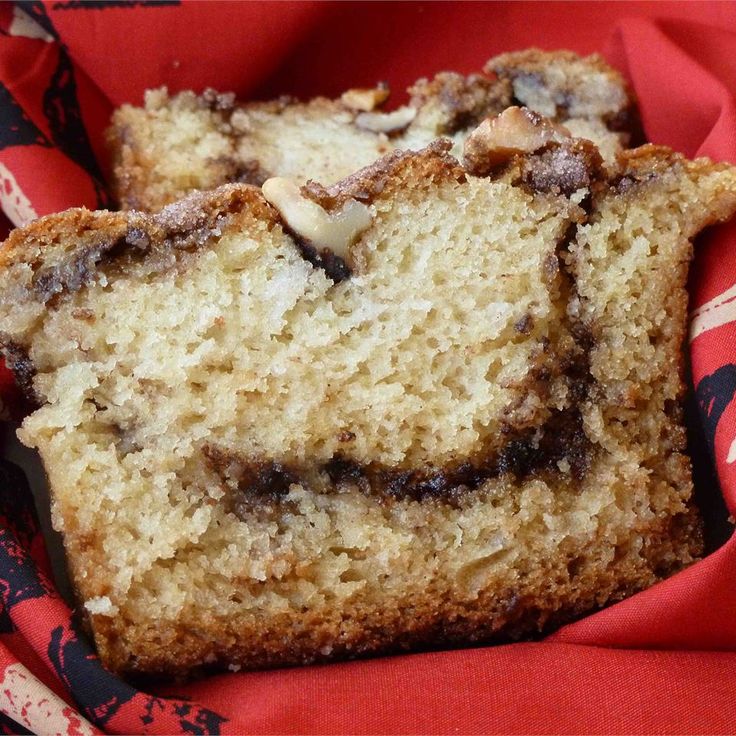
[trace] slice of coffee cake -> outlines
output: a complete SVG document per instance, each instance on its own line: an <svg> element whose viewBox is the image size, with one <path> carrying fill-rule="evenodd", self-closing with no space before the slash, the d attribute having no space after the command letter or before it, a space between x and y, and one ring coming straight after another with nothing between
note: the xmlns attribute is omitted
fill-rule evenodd
<svg viewBox="0 0 736 736"><path fill-rule="evenodd" d="M440 137L449 137L455 144L455 154L460 156L465 135L487 116L496 114L512 104L521 104L566 124L574 134L594 140L606 160L613 160L617 151L629 144L637 126L635 102L622 77L595 55L582 58L570 52L544 52L532 50L518 54L508 54L489 61L484 74L439 73L433 80L419 79L409 90L410 104L390 112L381 109L389 93L384 85L372 90L350 90L336 100L317 98L303 104L289 98L262 103L237 103L232 94L182 92L170 97L165 89L148 91L143 108L125 105L115 112L108 136L114 160L113 188L122 209L155 210L195 189L210 189L227 182L243 182L260 185L270 176L292 177L301 182L312 179L329 185L395 149L420 149Z"/></svg>
<svg viewBox="0 0 736 736"><path fill-rule="evenodd" d="M186 675L206 665L258 667L531 635L645 587L694 560L701 550L679 410L686 273L693 234L736 211L736 169L650 147L628 153L613 174L589 142L572 139L534 114L512 108L495 126L483 125L467 144L469 175L439 142L418 153L395 153L332 187L297 187L288 179L269 180L262 189L234 184L196 194L155 214L72 211L43 219L13 233L0 251L0 329L7 356L32 388L40 408L24 421L22 439L40 450L53 492L55 525L63 532L72 575L104 662L118 672Z"/></svg>

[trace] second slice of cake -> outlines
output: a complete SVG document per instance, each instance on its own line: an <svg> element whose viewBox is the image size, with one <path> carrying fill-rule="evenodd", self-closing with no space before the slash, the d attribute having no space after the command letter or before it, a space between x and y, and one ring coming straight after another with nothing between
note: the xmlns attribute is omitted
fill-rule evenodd
<svg viewBox="0 0 736 736"><path fill-rule="evenodd" d="M569 128L573 135L593 140L606 161L613 161L616 153L639 137L635 99L621 75L596 55L581 57L569 51L547 52L531 49L491 58L483 72L467 75L443 71L431 79L418 79L409 90L410 103L392 112L384 109L388 88L349 90L336 100L319 97L303 103L289 97L265 102L237 102L233 95L208 90L199 96L189 91L171 95L164 89L147 91L143 107L124 105L115 112L108 136L114 163L112 186L122 209L155 210L195 189L210 189L230 181L260 185L269 177L286 176L303 183L310 178L329 185L394 150L419 149L442 137L452 140L458 157L468 134L487 116L498 114L511 105L522 104Z"/></svg>

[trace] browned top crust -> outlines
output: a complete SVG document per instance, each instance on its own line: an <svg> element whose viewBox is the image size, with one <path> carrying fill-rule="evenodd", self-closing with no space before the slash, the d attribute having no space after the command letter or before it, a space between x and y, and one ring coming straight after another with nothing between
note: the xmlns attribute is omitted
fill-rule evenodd
<svg viewBox="0 0 736 736"><path fill-rule="evenodd" d="M533 72L546 75L552 62L561 62L584 65L602 73L612 81L623 86L627 84L622 75L610 66L601 55L596 53L583 57L570 50L562 49L551 51L546 51L536 47L527 49L504 53L490 59L484 66L484 72L497 74L503 78L514 79L520 75Z"/></svg>
<svg viewBox="0 0 736 736"><path fill-rule="evenodd" d="M259 188L233 183L209 192L194 192L179 202L166 206L159 213L94 211L78 208L40 218L22 229L15 229L0 247L0 267L23 263L31 265L34 271L30 287L23 293L14 294L17 299L38 301L45 304L61 293L77 291L90 281L101 265L144 257L158 259L161 269L169 265L171 252L195 250L203 245L215 229L221 229L235 215L247 208L256 217L272 223L278 222L278 215L263 198Z"/></svg>
<svg viewBox="0 0 736 736"><path fill-rule="evenodd" d="M690 171L698 175L704 175L720 171L725 171L733 168L731 164L722 162L714 162L705 156L692 160L688 159L680 153L666 146L653 144L646 144L636 148L623 150L617 157L621 174L633 176L640 178L649 177L666 172L675 165L687 166Z"/></svg>
<svg viewBox="0 0 736 736"><path fill-rule="evenodd" d="M127 212L91 211L81 208L41 218L22 229L14 230L0 248L0 267L13 263L25 263L32 265L34 273L29 287L14 295L16 299L37 301L46 304L59 294L77 291L92 280L101 266L110 267L113 263L123 266L132 260L145 257L153 270L164 270L171 267L174 252L198 250L216 231L221 231L235 215L246 211L253 217L271 224L282 223L280 215L264 198L259 188L244 184L228 184L211 191L197 191L153 214L133 210ZM302 192L327 210L338 209L351 197L368 204L383 193L389 182L400 179L402 187L413 181L444 179L464 180L465 172L456 159L448 154L451 143L439 140L419 152L395 152L328 189L314 182L305 186Z"/></svg>
<svg viewBox="0 0 736 736"><path fill-rule="evenodd" d="M338 209L349 199L355 199L368 205L380 194L391 180L400 176L403 185L415 178L426 180L453 179L459 182L465 181L465 171L454 157L448 154L453 145L447 140L441 139L435 141L419 152L405 151L395 151L372 164L356 172L330 187L325 187L317 182L311 180L301 189L304 194L328 211Z"/></svg>
<svg viewBox="0 0 736 736"><path fill-rule="evenodd" d="M603 176L601 158L596 148L588 141L581 139L574 139L563 143L551 143L531 156L518 162L521 181L532 191L542 193L571 195L580 189L593 187Z"/></svg>
<svg viewBox="0 0 736 736"><path fill-rule="evenodd" d="M476 176L503 175L510 180L524 185L533 192L570 195L581 188L589 188L605 178L602 159L597 149L590 141L572 138L564 127L550 123L547 119L526 108L510 107L495 118L485 120L466 140L464 148L464 162L468 172Z"/></svg>
<svg viewBox="0 0 736 736"><path fill-rule="evenodd" d="M437 133L441 135L451 135L461 130L472 128L487 116L497 114L512 104L512 90L510 81L480 74L462 75L455 72L441 72L430 80L423 78L418 80L408 90L411 97L410 104L416 108L421 108L431 100L435 101L441 109L443 120Z"/></svg>
<svg viewBox="0 0 736 736"><path fill-rule="evenodd" d="M32 287L16 297L47 303L60 293L76 291L91 280L95 272L102 264L119 263L144 256L158 263L161 270L171 265L171 252L195 250L203 245L215 229L222 228L232 216L246 209L255 217L271 223L281 223L279 213L264 200L259 188L243 184L229 184L209 192L196 192L154 214L132 211L127 212L91 211L81 208L41 218L22 229L14 230L0 248L0 267L15 263L28 263L34 267ZM328 188L311 181L301 189L304 194L328 211L339 209L351 198L370 205L392 181L401 181L403 186L413 180L453 179L460 182L466 177L465 169L448 153L452 143L439 139L419 152L396 151ZM503 167L492 168L486 175L503 176L526 185L530 190L544 193L569 195L581 187L588 187L602 179L601 161L594 146L587 141L572 139L562 143L552 142L536 152L515 154ZM691 162L667 147L648 145L625 152L618 157L619 170L608 178L606 187L624 194L634 187L653 180L674 166L686 165L695 173L728 168L728 164L714 164L707 158ZM722 218L728 217L728 207L724 206ZM69 242L77 243L74 251L69 250Z"/></svg>

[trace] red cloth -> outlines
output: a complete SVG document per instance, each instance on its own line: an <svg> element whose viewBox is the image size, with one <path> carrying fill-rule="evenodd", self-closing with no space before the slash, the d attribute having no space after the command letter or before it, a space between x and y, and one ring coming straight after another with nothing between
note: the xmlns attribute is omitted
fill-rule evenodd
<svg viewBox="0 0 736 736"><path fill-rule="evenodd" d="M736 162L736 3L454 3L388 4L111 2L107 4L68 2L22 4L46 33L44 40L27 38L28 27L10 5L0 6L0 172L2 209L16 222L29 213L45 214L74 205L107 205L103 132L113 106L126 101L141 103L143 89L167 84L172 91L211 85L246 96L337 94L345 88L387 79L397 91L418 77L447 68L470 72L496 53L531 46L602 52L634 82L648 139L686 152ZM56 703L55 716L66 732L93 732L79 714L107 732L418 733L574 733L724 733L736 727L736 539L664 583L567 627L540 643L406 656L283 671L224 675L158 690L155 697L135 691L106 674L75 632L68 610L48 582L38 535L23 531L33 523L15 501L0 511L0 573L4 570L6 627L0 626L0 710L31 728L46 728L35 715L39 703ZM704 432L715 455L719 479L730 512L736 512L736 224L714 231L698 242L691 291L696 314L691 358ZM21 482L9 471L0 491ZM60 695L80 710L63 712ZM34 680L24 711L21 693ZM9 398L0 373L0 402Z"/></svg>

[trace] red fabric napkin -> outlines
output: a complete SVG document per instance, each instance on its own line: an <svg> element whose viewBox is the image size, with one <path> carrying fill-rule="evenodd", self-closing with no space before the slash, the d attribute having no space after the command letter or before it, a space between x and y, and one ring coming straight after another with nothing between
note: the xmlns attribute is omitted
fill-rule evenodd
<svg viewBox="0 0 736 736"><path fill-rule="evenodd" d="M79 2L0 4L0 204L13 223L76 205L109 206L103 133L113 107L126 101L140 103L144 89L167 84L172 91L211 85L246 96L337 94L344 89L386 79L399 91L417 77L448 68L469 73L498 52L531 46L601 52L630 78L639 97L647 138L687 153L736 162L736 3L351 3ZM370 661L269 672L228 674L143 694L103 670L50 581L48 562L24 478L7 462L0 467L0 713L0 730L75 733L347 733L725 733L736 728L736 541L732 538L712 554L670 580L561 630L543 642L377 659ZM698 242L692 282L692 371L703 429L728 509L736 511L736 224L716 229ZM0 411L13 400L7 373L0 372ZM717 495L715 486L698 488L702 497Z"/></svg>

